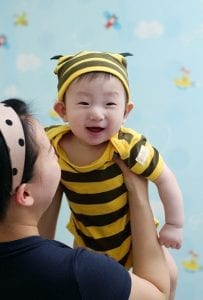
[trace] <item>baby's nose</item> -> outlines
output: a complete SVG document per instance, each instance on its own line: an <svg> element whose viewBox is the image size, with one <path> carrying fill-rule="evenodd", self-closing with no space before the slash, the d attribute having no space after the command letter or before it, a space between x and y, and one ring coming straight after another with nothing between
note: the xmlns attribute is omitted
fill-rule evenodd
<svg viewBox="0 0 203 300"><path fill-rule="evenodd" d="M104 119L104 114L103 110L97 107L94 108L93 107L90 113L90 119L93 120L98 120L96 121Z"/></svg>

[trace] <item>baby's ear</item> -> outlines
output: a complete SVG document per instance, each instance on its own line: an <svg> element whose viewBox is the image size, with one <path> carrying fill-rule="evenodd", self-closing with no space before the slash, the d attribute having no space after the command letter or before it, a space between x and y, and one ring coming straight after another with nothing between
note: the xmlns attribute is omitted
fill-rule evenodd
<svg viewBox="0 0 203 300"><path fill-rule="evenodd" d="M132 103L131 101L127 103L124 114L123 121L124 123L126 121L128 116L130 112L134 107L133 101Z"/></svg>
<svg viewBox="0 0 203 300"><path fill-rule="evenodd" d="M66 107L63 101L57 101L54 105L54 109L61 118L62 118L64 122L68 122L66 112Z"/></svg>

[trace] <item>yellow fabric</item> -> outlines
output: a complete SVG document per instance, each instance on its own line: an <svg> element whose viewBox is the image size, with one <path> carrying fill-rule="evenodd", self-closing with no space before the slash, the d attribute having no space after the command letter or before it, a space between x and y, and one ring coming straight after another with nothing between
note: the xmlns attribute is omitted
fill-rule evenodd
<svg viewBox="0 0 203 300"><path fill-rule="evenodd" d="M131 254L131 242L128 207L127 194L121 171L112 161L113 153L118 153L128 166L136 173L146 177L150 180L155 180L160 174L163 168L163 160L159 153L152 146L142 135L131 129L122 127L117 135L111 138L107 147L102 156L95 162L89 165L81 167L75 165L71 163L66 155L59 147L59 142L62 136L70 131L70 128L66 125L46 129L48 136L57 153L62 172L61 182L64 188L72 214L67 227L74 236L77 245L86 247L99 252L105 253L119 261L127 268L132 267ZM143 146L147 155L142 162L142 164L136 161Z"/></svg>
<svg viewBox="0 0 203 300"><path fill-rule="evenodd" d="M130 92L129 87L127 69L127 63L124 56L120 54L109 53L103 52L97 52L83 51L72 55L58 56L52 58L58 58L58 63L53 72L58 76L58 100L62 101L65 93L72 81L81 75L92 72L104 72L109 73L117 77L122 83L126 91L129 100L130 96Z"/></svg>

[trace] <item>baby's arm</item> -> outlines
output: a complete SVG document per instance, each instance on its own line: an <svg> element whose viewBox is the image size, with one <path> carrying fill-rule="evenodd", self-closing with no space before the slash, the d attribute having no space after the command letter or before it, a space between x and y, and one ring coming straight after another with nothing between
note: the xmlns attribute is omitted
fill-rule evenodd
<svg viewBox="0 0 203 300"><path fill-rule="evenodd" d="M154 182L158 189L160 197L164 207L165 215L165 223L161 230L160 229L159 238L160 244L169 247L178 249L182 246L183 233L184 213L182 193L178 184L175 176L166 164L165 164L162 172L158 178Z"/></svg>

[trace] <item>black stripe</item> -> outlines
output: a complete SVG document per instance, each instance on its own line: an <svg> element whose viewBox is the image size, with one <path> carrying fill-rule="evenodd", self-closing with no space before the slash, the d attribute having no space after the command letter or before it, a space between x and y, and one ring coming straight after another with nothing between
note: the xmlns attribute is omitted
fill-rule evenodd
<svg viewBox="0 0 203 300"><path fill-rule="evenodd" d="M88 237L82 233L79 229L76 228L78 234L82 239L87 247L91 248L92 250L99 251L106 251L111 250L118 247L129 237L131 233L130 228L130 223L129 221L124 230L116 234L109 237L99 238L100 239L95 239L91 237Z"/></svg>
<svg viewBox="0 0 203 300"><path fill-rule="evenodd" d="M64 186L64 191L69 201L79 204L100 204L109 202L120 196L124 193L126 192L126 188L124 182L123 185L110 191L103 192L99 193L89 194L79 194L75 192L71 191Z"/></svg>
<svg viewBox="0 0 203 300"><path fill-rule="evenodd" d="M115 164L112 165L103 170L96 170L84 173L74 173L63 170L62 171L62 178L64 181L85 183L90 182L99 182L113 178L121 174L122 173L119 167Z"/></svg>
<svg viewBox="0 0 203 300"><path fill-rule="evenodd" d="M112 69L118 72L122 75L126 82L126 84L128 84L128 80L124 73L122 73L121 69L118 67L112 64L110 63L112 62L100 61L90 61L86 62L82 62L76 66L72 68L68 71L63 74L60 78L58 85L58 87L59 91L61 87L67 79L69 77L73 74L79 70L83 69L87 67L96 66L104 66ZM111 73L110 71L109 73Z"/></svg>
<svg viewBox="0 0 203 300"><path fill-rule="evenodd" d="M150 164L147 169L143 172L141 174L142 176L147 177L151 175L155 169L158 163L159 159L159 152L154 148L153 147L154 151L154 155L153 158L150 163Z"/></svg>
<svg viewBox="0 0 203 300"><path fill-rule="evenodd" d="M72 210L72 212L77 220L81 222L84 226L102 226L110 224L116 221L128 213L129 208L127 202L126 205L118 210L111 213L99 215L93 215L95 216L80 214L74 213Z"/></svg>
<svg viewBox="0 0 203 300"><path fill-rule="evenodd" d="M122 259L118 261L121 265L125 266L125 265L127 261L131 251L131 246L129 250L127 253Z"/></svg>

